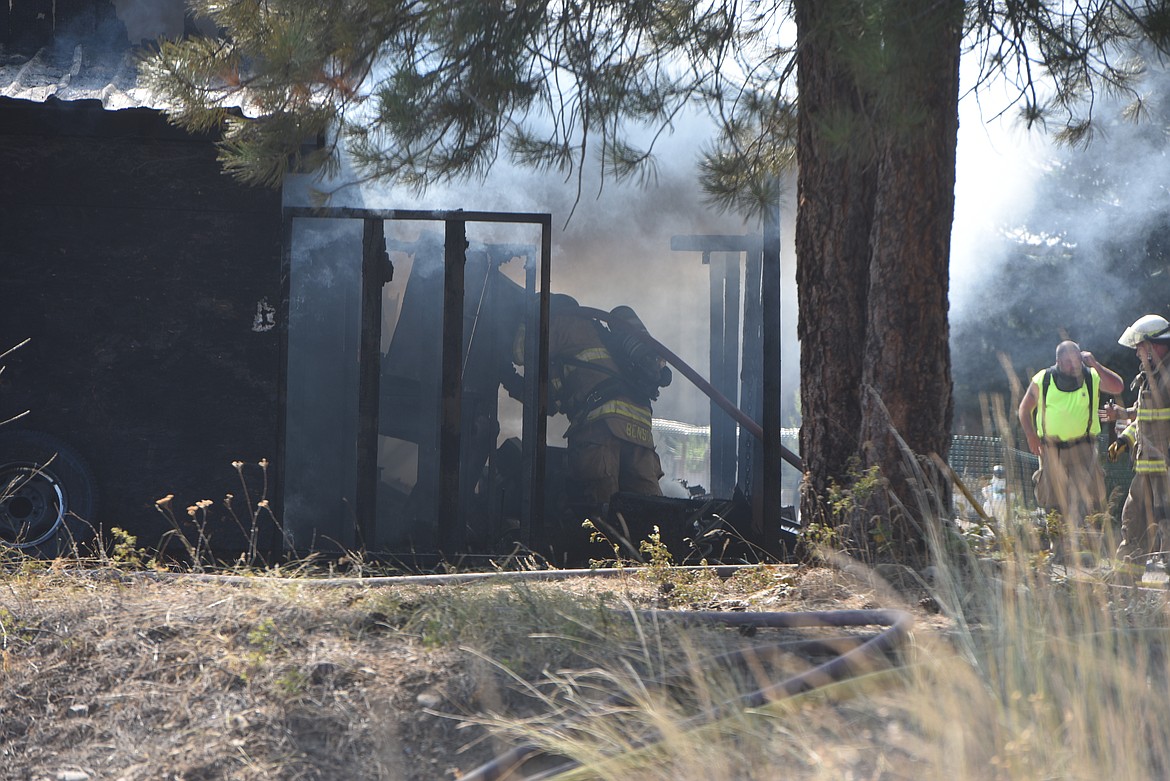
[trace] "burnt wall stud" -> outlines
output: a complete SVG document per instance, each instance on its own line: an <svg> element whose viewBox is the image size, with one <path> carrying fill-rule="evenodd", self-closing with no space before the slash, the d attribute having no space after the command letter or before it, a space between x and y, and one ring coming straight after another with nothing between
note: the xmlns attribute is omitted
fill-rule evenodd
<svg viewBox="0 0 1170 781"><path fill-rule="evenodd" d="M463 549L465 524L461 521L460 500L460 449L462 425L463 347L464 336L463 331L466 251L466 223L456 217L445 220L443 327L439 453L438 537L441 549L447 553L459 552Z"/></svg>
<svg viewBox="0 0 1170 781"><path fill-rule="evenodd" d="M356 537L360 547L370 546L375 538L379 415L381 348L381 331L383 315L382 288L393 276L386 250L384 224L381 219L365 219L363 228L358 397L357 480L355 501Z"/></svg>

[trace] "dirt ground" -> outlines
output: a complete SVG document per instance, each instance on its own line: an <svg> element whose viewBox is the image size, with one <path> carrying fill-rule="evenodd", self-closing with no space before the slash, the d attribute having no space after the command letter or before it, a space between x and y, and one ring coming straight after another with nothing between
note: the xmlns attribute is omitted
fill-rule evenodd
<svg viewBox="0 0 1170 781"><path fill-rule="evenodd" d="M455 643L437 643L410 620L419 603L443 587L321 586L300 579L240 584L169 575L160 579L116 571L32 570L25 564L0 575L0 780L22 781L277 779L455 779L503 750L473 722L476 715L498 703L498 694L484 684L482 667ZM790 611L891 607L889 594L830 570L780 566L770 568L751 594L710 592L686 608ZM593 595L608 589L646 608L664 604L661 584L625 578L565 580L545 587ZM921 624L942 626L928 599L908 606Z"/></svg>

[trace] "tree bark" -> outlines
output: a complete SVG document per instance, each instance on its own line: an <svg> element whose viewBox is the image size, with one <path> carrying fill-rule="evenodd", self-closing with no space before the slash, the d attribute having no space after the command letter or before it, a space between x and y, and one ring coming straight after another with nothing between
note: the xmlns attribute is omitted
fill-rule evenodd
<svg viewBox="0 0 1170 781"><path fill-rule="evenodd" d="M819 498L825 494L832 480L846 474L850 460L858 452L861 417L860 391L867 308L869 240L877 169L871 155L842 147L828 140L834 131L829 125L850 122L864 126L866 109L847 64L841 54L835 19L847 3L808 0L794 4L800 46L798 56L798 203L796 237L801 384L801 453L806 469L806 483L801 502L805 522L827 522Z"/></svg>
<svg viewBox="0 0 1170 781"><path fill-rule="evenodd" d="M963 7L960 0L858 3L847 0L798 0L795 4L799 43L799 204L796 235L802 378L802 453L807 470L801 513L807 521L834 527L846 549L869 560L884 554L902 559L923 551L924 523L933 522L950 497L936 478L929 454L948 455L952 410L947 314L948 270L957 134L958 68ZM844 491L856 490L850 502L831 504Z"/></svg>

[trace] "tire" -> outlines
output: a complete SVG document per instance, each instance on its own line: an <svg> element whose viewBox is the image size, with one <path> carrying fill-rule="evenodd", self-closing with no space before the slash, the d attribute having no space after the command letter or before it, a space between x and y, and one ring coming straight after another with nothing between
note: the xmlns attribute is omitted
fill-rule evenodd
<svg viewBox="0 0 1170 781"><path fill-rule="evenodd" d="M0 430L0 546L14 548L30 556L53 558L74 551L78 543L88 540L94 535L93 516L96 503L95 481L91 470L77 451L59 438L43 432L27 430Z"/></svg>

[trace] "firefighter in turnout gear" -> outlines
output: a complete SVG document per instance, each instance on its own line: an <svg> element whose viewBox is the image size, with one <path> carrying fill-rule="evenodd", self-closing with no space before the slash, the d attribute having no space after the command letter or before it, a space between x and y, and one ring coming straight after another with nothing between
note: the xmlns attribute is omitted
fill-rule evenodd
<svg viewBox="0 0 1170 781"><path fill-rule="evenodd" d="M1123 561L1140 565L1155 551L1157 536L1161 535L1161 548L1166 546L1170 529L1170 471L1167 463L1170 447L1170 369L1166 357L1170 350L1170 322L1158 315L1146 315L1139 319L1125 331L1119 340L1120 344L1135 349L1141 363L1141 371L1134 381L1138 396L1134 407L1128 410L1111 410L1112 415L1133 421L1109 449L1109 460L1114 461L1129 448L1133 448L1135 474L1122 510L1121 542L1116 555Z"/></svg>
<svg viewBox="0 0 1170 781"><path fill-rule="evenodd" d="M550 414L561 412L569 418L567 458L568 475L571 482L569 499L592 513L600 513L616 491L661 496L659 481L663 474L653 438L651 402L658 397L657 387L670 383L670 370L632 336L632 329L609 329L583 312L572 297L558 293L551 298L549 324L549 386ZM646 330L630 307L618 307L612 314L637 329ZM647 372L654 374L647 383Z"/></svg>

